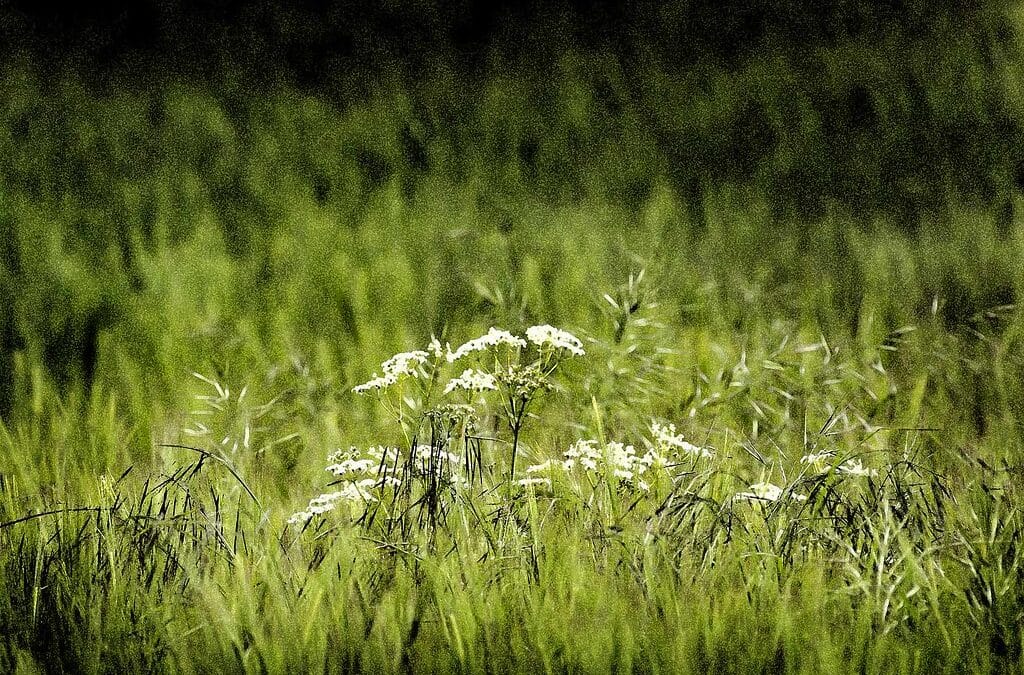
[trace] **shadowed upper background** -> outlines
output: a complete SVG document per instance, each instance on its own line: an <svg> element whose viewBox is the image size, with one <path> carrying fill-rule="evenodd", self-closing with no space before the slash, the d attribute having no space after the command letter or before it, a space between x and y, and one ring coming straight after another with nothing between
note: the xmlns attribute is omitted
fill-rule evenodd
<svg viewBox="0 0 1024 675"><path fill-rule="evenodd" d="M912 238L926 222L942 229L961 207L981 212L999 242L1011 234L1024 174L1023 22L1015 2L777 2L771 1L591 3L562 1L529 3L409 2L348 3L196 2L79 3L69 8L46 2L12 2L0 9L3 43L0 280L0 413L16 398L14 354L32 355L61 383L90 382L104 361L103 335L135 330L139 357L180 369L140 325L163 310L175 284L155 271L159 252L221 244L239 297L225 302L215 320L190 305L178 313L181 342L202 323L271 316L298 283L287 323L309 346L340 332L359 345L392 322L360 313L351 276L337 282L339 263L300 258L301 274L283 269L283 254L352 250L351 238L371 230L393 239L397 227L413 233L416 213L425 220L421 232L478 254L494 232L508 249L499 268L516 279L533 269L548 232L537 209L613 210L623 222L608 231L643 243L644 214L671 205L659 235L691 243L719 241L722 249L780 284L793 251L778 250L780 236L803 247L825 247L816 270L835 276L838 323L858 331L868 266L824 267L851 256L851 233L883 221ZM976 274L960 261L924 281L907 300L911 307L928 307L936 293L946 297L951 326L983 307L1015 301L1013 265ZM480 315L479 274L459 261L426 284L426 332ZM729 260L709 261L694 247L662 253L703 271ZM294 222L312 209L333 224L322 232L300 234ZM434 201L461 212L463 228L428 214ZM717 227L724 214L755 207L768 214ZM839 213L853 228L826 235L826 224ZM373 248L351 263L378 270ZM381 224L381 206L402 224ZM281 327L266 318L263 340Z"/></svg>

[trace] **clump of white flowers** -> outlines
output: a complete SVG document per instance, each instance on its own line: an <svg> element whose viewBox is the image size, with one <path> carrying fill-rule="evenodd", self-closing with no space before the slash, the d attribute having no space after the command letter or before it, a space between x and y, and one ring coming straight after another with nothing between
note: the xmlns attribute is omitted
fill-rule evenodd
<svg viewBox="0 0 1024 675"><path fill-rule="evenodd" d="M471 369L466 369L459 377L451 379L446 386L444 390L444 394L448 394L457 389L462 389L472 391L481 392L487 390L496 390L498 387L497 379L489 373L483 371Z"/></svg>
<svg viewBox="0 0 1024 675"><path fill-rule="evenodd" d="M354 387L352 391L359 394L386 389L405 377L419 378L421 374L421 368L429 362L430 355L427 351L418 350L416 351L404 352L396 354L381 364L384 375L380 376L376 374L368 381Z"/></svg>
<svg viewBox="0 0 1024 675"><path fill-rule="evenodd" d="M337 491L322 494L310 500L307 508L292 515L287 522L291 524L303 524L312 518L332 511L344 503L362 506L381 500L382 492L389 488L401 488L403 480L431 476L436 483L454 488L468 486L469 482L462 472L463 458L457 454L445 451L436 451L429 446L418 446L410 464L405 465L398 447L380 445L369 447L363 452L354 447L347 450L339 450L329 455L326 470L339 479L331 485L339 486Z"/></svg>
<svg viewBox="0 0 1024 675"><path fill-rule="evenodd" d="M442 368L475 353L506 347L518 354L532 342L543 355L584 355L581 341L569 332L546 325L538 325L527 329L526 333L529 341L508 331L492 327L484 335L468 341L454 350L446 342L443 346L436 336L432 336L426 349L398 353L381 364L382 376L375 373L370 380L352 388L353 393L362 394L384 391L406 378L414 378L423 383L432 382ZM498 388L493 374L470 369L449 381L442 394L446 395L457 389L480 391ZM508 366L514 370L524 368L523 364ZM549 366L551 360L545 360L544 365Z"/></svg>
<svg viewBox="0 0 1024 675"><path fill-rule="evenodd" d="M420 373L420 367L428 362L430 356L426 351L418 350L416 351L404 352L396 354L380 365L386 376L392 376L396 378L404 376L419 377Z"/></svg>
<svg viewBox="0 0 1024 675"><path fill-rule="evenodd" d="M652 470L664 470L670 467L670 461L653 448L649 449L643 454L639 454L633 445L611 440L602 446L595 439L577 440L564 452L562 460L550 459L544 462L526 467L526 473L533 477L545 477L549 482L554 476L580 470L589 475L591 479L608 480L634 487L642 491L650 490L650 484L645 479Z"/></svg>
<svg viewBox="0 0 1024 675"><path fill-rule="evenodd" d="M830 451L820 451L822 452L812 453L801 457L800 462L803 464L807 464L814 468L820 472L827 472L829 463L833 460L834 454Z"/></svg>
<svg viewBox="0 0 1024 675"><path fill-rule="evenodd" d="M581 356L585 354L580 340L572 334L549 325L537 325L526 330L527 339L535 345L542 349L565 350L574 355Z"/></svg>
<svg viewBox="0 0 1024 675"><path fill-rule="evenodd" d="M395 376L388 375L382 376L376 376L376 374L370 380L362 384L355 386L352 390L354 393L361 394L377 390L382 390L396 383L399 379Z"/></svg>
<svg viewBox="0 0 1024 675"><path fill-rule="evenodd" d="M786 493L782 487L768 482L759 482L749 486L749 491L738 493L732 498L735 500L747 501L770 502L780 501ZM793 501L806 501L807 496L790 493L789 496Z"/></svg>
<svg viewBox="0 0 1024 675"><path fill-rule="evenodd" d="M460 468L464 460L447 450L462 445L466 450L465 473L475 478L480 473L479 438L469 432L478 417L476 409L467 405L455 405L450 396L461 392L496 392L493 409L502 414L511 432L508 475L510 483L516 479L515 464L520 435L532 404L540 393L554 389L552 377L564 358L585 354L580 340L571 333L548 325L529 327L523 337L495 327L454 349L433 335L425 349L401 352L384 361L369 380L352 388L355 394L381 393L381 403L401 427L406 444L402 449L379 446L362 453L355 448L331 454L327 470L335 476L339 491L318 496L305 510L295 514L289 522L306 522L312 517L333 510L344 501L387 501L381 498L393 487L401 487L407 497L414 483L433 496L424 503L434 503L438 488L453 489L470 484ZM623 481L634 481L652 465L654 459L638 455L632 446L609 444L600 452L609 475ZM551 486L550 476L528 476L520 483L527 487ZM479 355L473 367L457 369L450 364ZM598 463L585 458L580 466L598 468ZM417 438L430 438L433 445L417 445Z"/></svg>
<svg viewBox="0 0 1024 675"><path fill-rule="evenodd" d="M878 475L877 470L864 467L860 459L851 459L839 465L836 469L837 473L862 477L873 477Z"/></svg>
<svg viewBox="0 0 1024 675"><path fill-rule="evenodd" d="M363 474L368 473L376 469L379 463L378 460L370 457L363 457L358 449L354 447L347 451L338 451L329 456L328 461L331 462L325 469L339 477L351 474Z"/></svg>
<svg viewBox="0 0 1024 675"><path fill-rule="evenodd" d="M540 487L548 489L552 489L552 480L549 478L533 476L520 479L516 482L521 486L526 487L536 488Z"/></svg>
<svg viewBox="0 0 1024 675"><path fill-rule="evenodd" d="M449 351L447 358L448 362L453 362L471 353L498 347L502 345L507 345L516 349L521 349L527 346L526 341L509 332L491 327L486 335L466 342L453 352Z"/></svg>
<svg viewBox="0 0 1024 675"><path fill-rule="evenodd" d="M565 469L570 470L574 468L577 464L590 471L596 471L598 467L598 463L602 461L604 455L598 447L597 441L593 440L579 440L572 444L564 454L565 459L562 464Z"/></svg>
<svg viewBox="0 0 1024 675"><path fill-rule="evenodd" d="M288 524L304 524L315 516L332 511L341 503L356 503L364 505L377 499L369 490L376 485L376 480L371 478L346 483L337 491L319 495L310 500L306 509L295 513L288 520Z"/></svg>
<svg viewBox="0 0 1024 675"><path fill-rule="evenodd" d="M685 440L682 435L677 433L675 424L663 425L654 420L651 425L651 429L655 446L662 452L670 453L678 452L697 457L712 458L716 455L713 449L698 446Z"/></svg>
<svg viewBox="0 0 1024 675"><path fill-rule="evenodd" d="M874 477L878 475L878 471L864 466L860 459L853 458L845 461L834 467L837 474L861 477ZM800 462L811 466L820 473L827 473L831 471L835 453L828 451L809 454L802 457Z"/></svg>
<svg viewBox="0 0 1024 675"><path fill-rule="evenodd" d="M450 345L446 343L443 347L437 337L432 335L427 351L437 360L443 360L447 361L449 356L452 352Z"/></svg>

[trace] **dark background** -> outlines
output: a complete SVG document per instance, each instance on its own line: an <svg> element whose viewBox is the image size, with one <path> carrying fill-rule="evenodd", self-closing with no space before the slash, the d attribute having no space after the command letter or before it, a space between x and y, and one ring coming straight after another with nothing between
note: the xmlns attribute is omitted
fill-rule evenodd
<svg viewBox="0 0 1024 675"><path fill-rule="evenodd" d="M945 23L986 26L993 44L1013 40L1013 32L1001 12L1012 4L1003 0L979 0L946 3L918 0L875 2L853 0L834 2L751 0L694 0L621 2L560 0L537 2L383 2L200 2L145 0L132 3L88 2L72 4L15 0L2 9L4 42L10 50L28 50L38 59L55 62L74 61L102 69L141 63L191 74L222 67L225 62L249 68L254 75L264 72L284 73L310 88L323 83L326 68L369 69L397 62L412 70L436 59L448 59L468 73L479 72L496 52L500 60L546 60L568 47L612 52L627 60L650 58L679 69L712 63L736 67L745 59L780 51L799 54L851 39L879 40L891 34L924 34Z"/></svg>
<svg viewBox="0 0 1024 675"><path fill-rule="evenodd" d="M469 98L495 76L514 76L541 84L565 53L594 55L621 68L625 92L594 74L593 91L610 118L632 105L657 139L677 189L692 201L700 201L705 188L726 181L755 181L775 194L780 209L808 217L822 216L827 203L840 203L856 212L894 211L911 226L923 211L943 204L950 195L1007 209L1007 191L1024 185L1024 165L1020 151L1024 133L1014 101L1006 101L1004 73L1021 40L1009 16L1010 0L867 2L863 0L832 2L753 0L649 2L342 2L161 2L64 4L18 0L3 7L0 23L7 57L25 58L41 72L74 70L101 91L178 80L209 83L225 91L224 78L258 88L288 87L344 106L384 89L407 89L414 98L421 84L440 70L457 79ZM716 115L714 135L694 125L688 103L698 96L714 96L721 82L740 81L763 64L772 64L784 88L748 88L743 101ZM815 121L812 129L786 129L794 92L806 97ZM839 61L846 70L840 81L821 81L827 64ZM783 168L777 157L783 144L799 158ZM449 116L457 120L471 116L454 101ZM528 159L535 153L528 141L514 150Z"/></svg>

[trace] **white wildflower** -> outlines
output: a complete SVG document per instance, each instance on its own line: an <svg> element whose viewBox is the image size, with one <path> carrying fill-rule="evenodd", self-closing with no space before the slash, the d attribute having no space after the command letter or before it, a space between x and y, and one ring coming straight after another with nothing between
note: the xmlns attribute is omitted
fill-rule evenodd
<svg viewBox="0 0 1024 675"><path fill-rule="evenodd" d="M382 390L396 383L398 379L397 376L392 375L378 376L375 373L372 379L362 384L356 386L351 390L355 393L360 394L376 390Z"/></svg>
<svg viewBox="0 0 1024 675"><path fill-rule="evenodd" d="M364 478L351 483L355 490L359 492L362 499L366 495L365 501L372 501L376 499L368 492L371 489L379 486L379 481L375 478Z"/></svg>
<svg viewBox="0 0 1024 675"><path fill-rule="evenodd" d="M651 429L656 446L663 451L678 451L693 456L705 458L712 458L716 455L713 449L698 446L685 440L682 435L677 433L675 424L663 425L654 420L651 425Z"/></svg>
<svg viewBox="0 0 1024 675"><path fill-rule="evenodd" d="M549 325L537 325L527 329L526 333L528 340L541 348L559 349L565 350L575 355L585 355L581 341L572 334Z"/></svg>
<svg viewBox="0 0 1024 675"><path fill-rule="evenodd" d="M864 467L860 459L850 459L837 467L837 473L855 476L862 476L873 477L878 475L877 470Z"/></svg>
<svg viewBox="0 0 1024 675"><path fill-rule="evenodd" d="M504 344L517 348L526 348L526 341L509 332L491 327L487 334L466 342L453 352L449 351L446 358L449 362L453 362L471 353L484 350Z"/></svg>
<svg viewBox="0 0 1024 675"><path fill-rule="evenodd" d="M551 459L539 464L527 466L525 470L529 474L549 472L565 468L564 463L552 459Z"/></svg>
<svg viewBox="0 0 1024 675"><path fill-rule="evenodd" d="M326 470L337 476L343 476L347 474L369 473L373 471L379 466L379 462L371 458L349 458L327 466Z"/></svg>
<svg viewBox="0 0 1024 675"><path fill-rule="evenodd" d="M568 450L564 453L565 459L563 466L568 470L572 469L577 465L581 465L585 470L596 471L598 467L598 460L602 460L602 453L597 447L597 442L593 440L579 440L571 445Z"/></svg>
<svg viewBox="0 0 1024 675"><path fill-rule="evenodd" d="M451 347L447 342L443 347L439 340L434 336L432 336L428 347L428 351L436 360L450 360L449 357L452 353Z"/></svg>
<svg viewBox="0 0 1024 675"><path fill-rule="evenodd" d="M552 482L550 478L534 477L528 477L517 480L517 483L522 486L527 487L533 487L542 486L550 489L552 486Z"/></svg>
<svg viewBox="0 0 1024 675"><path fill-rule="evenodd" d="M594 458L599 458L601 454L596 447L597 443L593 440L579 440L572 444L564 454L568 458L577 458L586 456Z"/></svg>
<svg viewBox="0 0 1024 675"><path fill-rule="evenodd" d="M646 469L652 468L657 469L663 469L669 466L669 462L667 458L657 452L653 449L649 449L643 456L639 457L637 461Z"/></svg>
<svg viewBox="0 0 1024 675"><path fill-rule="evenodd" d="M829 451L824 451L817 453L813 453L803 456L800 460L801 463L806 464L818 465L830 462L834 454Z"/></svg>
<svg viewBox="0 0 1024 675"><path fill-rule="evenodd" d="M286 522L290 525L303 524L309 521L314 514L304 510L294 513Z"/></svg>
<svg viewBox="0 0 1024 675"><path fill-rule="evenodd" d="M449 381L443 393L447 394L457 389L462 389L480 392L486 390L494 390L498 388L496 378L492 375L482 371L470 369L466 369L460 376Z"/></svg>
<svg viewBox="0 0 1024 675"><path fill-rule="evenodd" d="M429 354L425 351L417 350L419 351L404 352L396 354L380 365L386 377L390 376L396 379L402 376L406 376L419 377L419 366L425 364L429 359Z"/></svg>
<svg viewBox="0 0 1024 675"><path fill-rule="evenodd" d="M369 487L375 483L374 479L365 479L360 481L350 483L343 485L339 491L334 493L335 497L335 504L337 501L360 502L371 502L377 500L369 491Z"/></svg>
<svg viewBox="0 0 1024 675"><path fill-rule="evenodd" d="M622 480L632 480L635 474L643 471L646 467L639 463L636 455L634 446L612 441L606 444L605 450L606 454L606 459L615 477Z"/></svg>
<svg viewBox="0 0 1024 675"><path fill-rule="evenodd" d="M734 500L765 501L777 501L783 497L784 489L771 483L761 482L750 485L750 492L745 492L739 493L734 496ZM807 498L803 495L791 494L790 497L796 501L805 501Z"/></svg>

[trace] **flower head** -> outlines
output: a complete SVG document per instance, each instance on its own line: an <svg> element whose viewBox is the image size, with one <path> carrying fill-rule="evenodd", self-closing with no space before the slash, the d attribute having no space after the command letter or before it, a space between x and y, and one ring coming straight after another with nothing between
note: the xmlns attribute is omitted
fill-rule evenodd
<svg viewBox="0 0 1024 675"><path fill-rule="evenodd" d="M451 347L447 342L443 347L439 340L434 336L432 336L428 347L428 351L432 357L438 360L450 360L449 358L452 353Z"/></svg>
<svg viewBox="0 0 1024 675"><path fill-rule="evenodd" d="M578 465L582 466L585 470L596 471L599 463L603 458L602 452L597 447L597 442L593 440L579 440L572 444L564 454L566 458L562 465L567 469L571 469Z"/></svg>
<svg viewBox="0 0 1024 675"><path fill-rule="evenodd" d="M453 352L449 351L447 355L447 361L453 362L471 353L484 350L504 344L518 349L526 347L526 341L506 331L491 327L485 335L466 342Z"/></svg>
<svg viewBox="0 0 1024 675"><path fill-rule="evenodd" d="M527 487L544 487L550 489L552 486L552 482L550 478L536 477L528 477L517 480L517 483L522 486Z"/></svg>
<svg viewBox="0 0 1024 675"><path fill-rule="evenodd" d="M836 469L837 473L855 476L861 476L872 477L877 476L878 472L877 470L864 467L860 459L851 459L839 465Z"/></svg>
<svg viewBox="0 0 1024 675"><path fill-rule="evenodd" d="M572 334L549 325L537 325L527 329L526 334L530 342L543 349L565 350L574 355L585 355L581 341Z"/></svg>
<svg viewBox="0 0 1024 675"><path fill-rule="evenodd" d="M493 390L497 389L497 380L493 375L479 370L467 369L460 376L449 381L444 391L445 395L457 389L462 389L480 392L486 390Z"/></svg>
<svg viewBox="0 0 1024 675"><path fill-rule="evenodd" d="M426 351L418 350L419 351L404 352L396 354L380 365L386 376L392 376L396 378L403 376L419 377L419 366L425 364L429 359L429 355Z"/></svg>
<svg viewBox="0 0 1024 675"><path fill-rule="evenodd" d="M780 500L785 493L783 488L771 483L764 482L761 482L750 485L750 491L736 494L732 499L737 500L772 502ZM805 501L807 496L790 493L790 497L796 501Z"/></svg>
<svg viewBox="0 0 1024 675"><path fill-rule="evenodd" d="M677 432L674 424L663 425L656 421L652 421L651 428L656 447L663 452L680 452L697 457L712 458L716 455L713 449L698 446L687 441Z"/></svg>
<svg viewBox="0 0 1024 675"><path fill-rule="evenodd" d="M363 394L372 391L382 390L394 384L398 381L398 376L387 374L383 376L377 376L375 373L372 379L362 384L353 387L352 392L359 394Z"/></svg>
<svg viewBox="0 0 1024 675"><path fill-rule="evenodd" d="M304 511L300 511L292 515L287 522L291 524L304 523L314 517L334 510L340 502L352 502L365 503L377 500L368 490L373 487L374 479L369 479L345 484L339 491L321 494L311 499Z"/></svg>

